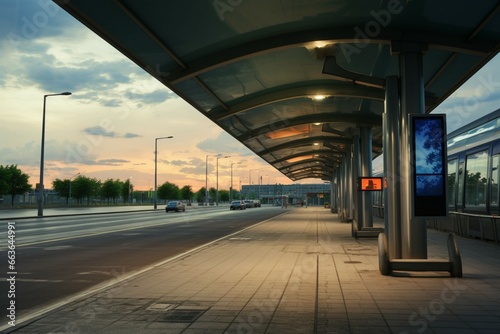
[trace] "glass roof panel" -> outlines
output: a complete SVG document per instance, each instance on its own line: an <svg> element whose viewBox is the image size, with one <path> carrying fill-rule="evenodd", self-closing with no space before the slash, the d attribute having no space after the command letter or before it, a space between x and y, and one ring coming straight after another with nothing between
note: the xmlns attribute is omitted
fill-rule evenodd
<svg viewBox="0 0 500 334"><path fill-rule="evenodd" d="M181 82L175 85L175 87L180 95L184 95L189 96L191 101L192 101L200 108L207 112L212 109L219 105L218 101L204 89L199 85L196 79L190 79Z"/></svg>
<svg viewBox="0 0 500 334"><path fill-rule="evenodd" d="M322 72L323 64L323 59L317 59L304 47L281 50L254 57L250 59L239 61L207 72L200 75L199 79L216 94L217 94L222 101L227 102L262 90L293 83L321 79L325 76Z"/></svg>

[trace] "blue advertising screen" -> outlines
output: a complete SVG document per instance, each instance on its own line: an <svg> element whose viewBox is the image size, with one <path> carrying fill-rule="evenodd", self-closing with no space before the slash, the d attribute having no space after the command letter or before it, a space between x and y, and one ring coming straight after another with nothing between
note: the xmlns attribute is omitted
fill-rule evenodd
<svg viewBox="0 0 500 334"><path fill-rule="evenodd" d="M414 216L427 217L447 215L446 189L446 130L445 115L410 115L411 119L412 151L413 196L414 204Z"/></svg>

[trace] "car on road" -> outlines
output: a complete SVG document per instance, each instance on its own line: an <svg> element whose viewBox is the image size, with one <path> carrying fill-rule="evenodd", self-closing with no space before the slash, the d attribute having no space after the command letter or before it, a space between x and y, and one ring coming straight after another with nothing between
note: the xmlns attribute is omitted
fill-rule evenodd
<svg viewBox="0 0 500 334"><path fill-rule="evenodd" d="M244 201L246 208L253 208L254 206L254 202L251 200L246 200Z"/></svg>
<svg viewBox="0 0 500 334"><path fill-rule="evenodd" d="M253 200L254 206L255 207L261 207L261 201L259 200Z"/></svg>
<svg viewBox="0 0 500 334"><path fill-rule="evenodd" d="M246 209L246 205L245 205L244 201L232 201L230 205L230 210L244 210Z"/></svg>
<svg viewBox="0 0 500 334"><path fill-rule="evenodd" d="M178 201L169 201L165 209L166 212L173 211L177 212L182 211L184 212L185 210L185 206L182 202Z"/></svg>

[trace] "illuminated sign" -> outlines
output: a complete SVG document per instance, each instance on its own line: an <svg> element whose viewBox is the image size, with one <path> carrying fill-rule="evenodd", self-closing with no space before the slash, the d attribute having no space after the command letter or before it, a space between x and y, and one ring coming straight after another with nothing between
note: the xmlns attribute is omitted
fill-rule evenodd
<svg viewBox="0 0 500 334"><path fill-rule="evenodd" d="M381 191L383 188L383 181L382 177L359 177L358 180L358 190L363 191Z"/></svg>
<svg viewBox="0 0 500 334"><path fill-rule="evenodd" d="M446 156L446 128L445 115L410 115L411 153L412 190L413 204L413 216L418 217L439 217L446 216L448 208L446 198L447 167Z"/></svg>

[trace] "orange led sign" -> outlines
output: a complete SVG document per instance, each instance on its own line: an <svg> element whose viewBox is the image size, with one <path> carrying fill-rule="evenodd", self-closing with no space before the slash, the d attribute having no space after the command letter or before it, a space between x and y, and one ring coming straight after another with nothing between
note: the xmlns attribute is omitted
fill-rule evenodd
<svg viewBox="0 0 500 334"><path fill-rule="evenodd" d="M381 177L360 177L358 180L358 190L363 191L382 191L383 187L383 181Z"/></svg>

